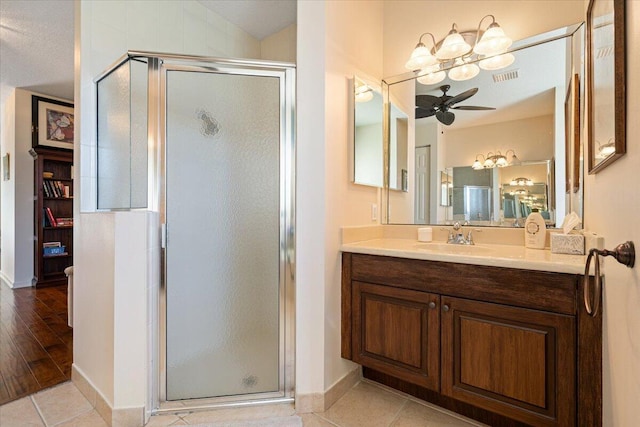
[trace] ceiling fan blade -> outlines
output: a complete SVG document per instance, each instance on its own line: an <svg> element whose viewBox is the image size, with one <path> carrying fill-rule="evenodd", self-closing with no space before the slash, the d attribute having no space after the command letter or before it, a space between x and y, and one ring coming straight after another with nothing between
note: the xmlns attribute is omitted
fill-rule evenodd
<svg viewBox="0 0 640 427"><path fill-rule="evenodd" d="M418 119L432 116L437 113L435 109L428 109L417 107L415 113L415 119Z"/></svg>
<svg viewBox="0 0 640 427"><path fill-rule="evenodd" d="M438 97L430 95L416 95L416 106L428 109L432 109L433 107L441 102L441 99Z"/></svg>
<svg viewBox="0 0 640 427"><path fill-rule="evenodd" d="M455 107L451 107L451 109L466 110L496 110L496 108L494 107L474 106L459 106Z"/></svg>
<svg viewBox="0 0 640 427"><path fill-rule="evenodd" d="M478 92L478 88L473 88L468 90L450 98L445 100L444 104L450 106L454 104L465 100L471 97L477 93Z"/></svg>
<svg viewBox="0 0 640 427"><path fill-rule="evenodd" d="M455 118L455 116L452 112L448 111L439 111L437 112L436 113L436 118L442 123L446 125L450 125L454 122Z"/></svg>

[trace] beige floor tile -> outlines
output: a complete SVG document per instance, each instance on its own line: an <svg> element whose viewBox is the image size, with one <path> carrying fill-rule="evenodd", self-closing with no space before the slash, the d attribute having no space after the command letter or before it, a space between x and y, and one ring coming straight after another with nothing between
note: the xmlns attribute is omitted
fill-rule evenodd
<svg viewBox="0 0 640 427"><path fill-rule="evenodd" d="M302 419L304 427L336 427L336 425L326 420L315 414L309 413L311 414L302 414L300 415Z"/></svg>
<svg viewBox="0 0 640 427"><path fill-rule="evenodd" d="M93 410L82 414L68 421L56 425L55 427L107 427L106 423L97 411Z"/></svg>
<svg viewBox="0 0 640 427"><path fill-rule="evenodd" d="M226 422L246 420L253 420L262 418L285 417L296 414L292 404L275 404L273 405L250 406L235 408L224 408L207 411L198 412L194 412L184 416L181 413L180 416L189 424L195 424L211 422Z"/></svg>
<svg viewBox="0 0 640 427"><path fill-rule="evenodd" d="M0 426L5 427L42 427L44 425L30 397L26 397L0 406Z"/></svg>
<svg viewBox="0 0 640 427"><path fill-rule="evenodd" d="M33 399L46 424L52 426L71 419L77 416L90 411L93 409L91 405L75 386L70 381L63 384L43 391L33 395Z"/></svg>
<svg viewBox="0 0 640 427"><path fill-rule="evenodd" d="M342 427L387 427L394 419L399 411L407 401L407 399L378 387L365 382L361 382L348 392L337 402L330 408L322 414L322 417Z"/></svg>
<svg viewBox="0 0 640 427"><path fill-rule="evenodd" d="M414 427L418 426L423 427L471 427L477 425L466 422L459 418L451 416L445 413L418 403L410 401L402 410L397 418L391 425L393 427Z"/></svg>
<svg viewBox="0 0 640 427"><path fill-rule="evenodd" d="M174 415L154 415L156 416L151 416L145 427L164 427L172 425L177 422L182 420L178 416Z"/></svg>

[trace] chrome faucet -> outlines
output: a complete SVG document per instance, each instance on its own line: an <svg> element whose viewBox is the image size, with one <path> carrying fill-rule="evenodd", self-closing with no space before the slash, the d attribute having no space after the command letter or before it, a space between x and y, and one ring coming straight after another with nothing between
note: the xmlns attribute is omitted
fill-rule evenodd
<svg viewBox="0 0 640 427"><path fill-rule="evenodd" d="M471 230L468 232L467 238L465 238L461 229L461 226L459 222L455 222L452 229L449 232L447 243L450 244L471 245L475 245L474 244L473 238Z"/></svg>

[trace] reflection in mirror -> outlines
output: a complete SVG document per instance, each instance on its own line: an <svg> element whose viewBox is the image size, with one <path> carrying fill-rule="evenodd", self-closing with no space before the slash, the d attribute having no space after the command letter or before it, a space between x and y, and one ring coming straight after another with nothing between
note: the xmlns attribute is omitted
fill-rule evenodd
<svg viewBox="0 0 640 427"><path fill-rule="evenodd" d="M408 116L392 103L390 110L389 130L390 135L389 166L390 170L389 189L408 192Z"/></svg>
<svg viewBox="0 0 640 427"><path fill-rule="evenodd" d="M522 226L528 213L539 211L551 227L572 210L582 217L582 191L559 196L555 192L565 190L565 98L570 78L576 73L581 75L582 23L517 42L509 50L515 57L514 63L506 69L482 72L471 80L461 81L445 80L435 85L424 85L416 80L417 72L383 79L383 97L401 105L423 106L409 116L409 144L408 183L409 197L400 198L389 192L386 196L385 222L391 224L450 224L455 221L467 221L475 225L511 227ZM453 122L437 120L436 114L425 113L424 105L433 102L437 109L436 97L443 101L459 95L453 112ZM451 179L451 192L444 190L449 175ZM526 178L524 186L518 178ZM484 162L491 157L495 162Z"/></svg>
<svg viewBox="0 0 640 427"><path fill-rule="evenodd" d="M365 82L364 79L354 76L353 82L354 118L353 153L353 172L352 179L354 183L364 185L379 187L383 187L383 100L380 92L374 84Z"/></svg>
<svg viewBox="0 0 640 427"><path fill-rule="evenodd" d="M451 206L452 201L452 197L453 179L452 175L447 172L449 171L441 171L440 174L440 206L445 206L443 207Z"/></svg>
<svg viewBox="0 0 640 427"><path fill-rule="evenodd" d="M523 226L527 216L533 212L540 212L549 226L556 225L550 197L554 187L552 160L541 161L525 162L508 167L476 170L469 166L461 166L450 168L441 173L441 198L448 197L448 204L442 203L444 223L458 222L467 222L472 225L518 227Z"/></svg>

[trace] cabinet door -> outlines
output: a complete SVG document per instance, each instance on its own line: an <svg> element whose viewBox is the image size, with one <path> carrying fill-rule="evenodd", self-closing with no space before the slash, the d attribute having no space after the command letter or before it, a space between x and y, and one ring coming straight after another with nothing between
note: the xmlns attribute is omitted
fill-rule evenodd
<svg viewBox="0 0 640 427"><path fill-rule="evenodd" d="M353 281L352 293L353 317L353 360L358 363L421 386L435 390L439 390L439 368L440 348L439 325L439 295Z"/></svg>
<svg viewBox="0 0 640 427"><path fill-rule="evenodd" d="M442 394L481 407L519 421L538 426L575 426L575 319L571 316L442 296Z"/></svg>

